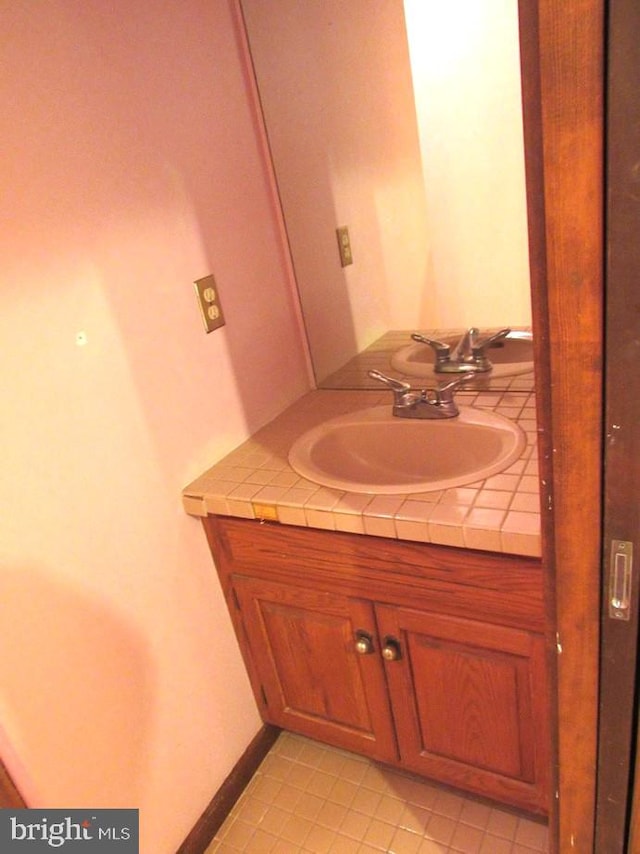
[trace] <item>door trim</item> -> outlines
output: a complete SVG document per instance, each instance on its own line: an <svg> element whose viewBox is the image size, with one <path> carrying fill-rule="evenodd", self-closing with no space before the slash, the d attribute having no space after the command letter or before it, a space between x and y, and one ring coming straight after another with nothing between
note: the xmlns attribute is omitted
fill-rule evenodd
<svg viewBox="0 0 640 854"><path fill-rule="evenodd" d="M551 823L552 850L581 854L593 851L596 783L601 539L601 510L603 303L604 0L520 0L520 16L533 324L536 353L536 385L539 430L543 556L547 581L548 646L555 697L556 741L554 771L558 797Z"/></svg>

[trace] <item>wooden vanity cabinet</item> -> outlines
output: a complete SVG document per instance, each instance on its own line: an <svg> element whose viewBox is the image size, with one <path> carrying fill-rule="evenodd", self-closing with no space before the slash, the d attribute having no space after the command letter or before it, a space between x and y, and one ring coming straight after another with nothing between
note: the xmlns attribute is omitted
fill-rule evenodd
<svg viewBox="0 0 640 854"><path fill-rule="evenodd" d="M222 517L210 516L203 521L259 707L265 721L501 802L543 815L547 810L549 741L542 594L542 570L540 560Z"/></svg>

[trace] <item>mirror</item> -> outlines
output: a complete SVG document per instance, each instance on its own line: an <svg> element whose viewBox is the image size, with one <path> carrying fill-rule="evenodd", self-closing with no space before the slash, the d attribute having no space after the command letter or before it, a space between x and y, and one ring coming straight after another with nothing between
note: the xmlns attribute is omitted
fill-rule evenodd
<svg viewBox="0 0 640 854"><path fill-rule="evenodd" d="M422 346L433 361L432 348L411 341L413 331L440 339L477 326L483 335L501 328L529 330L531 321L519 57L518 4L508 0L306 0L241 0L241 4L318 387L381 387L366 374L370 367L399 377L403 366L391 365L391 356L410 346ZM532 388L532 372L521 372L516 376L482 375L481 386ZM348 229L348 245L344 247L337 229ZM407 378L415 385L422 383L415 373ZM348 264L341 260L341 248L346 248Z"/></svg>

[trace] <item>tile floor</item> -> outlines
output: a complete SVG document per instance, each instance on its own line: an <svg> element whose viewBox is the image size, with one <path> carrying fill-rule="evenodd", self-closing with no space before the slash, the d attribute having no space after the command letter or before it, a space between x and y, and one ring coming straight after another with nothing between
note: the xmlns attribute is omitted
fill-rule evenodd
<svg viewBox="0 0 640 854"><path fill-rule="evenodd" d="M230 854L237 851L261 854L379 854L536 854L548 851L546 826L542 824L383 767L361 757L283 731L205 854Z"/></svg>

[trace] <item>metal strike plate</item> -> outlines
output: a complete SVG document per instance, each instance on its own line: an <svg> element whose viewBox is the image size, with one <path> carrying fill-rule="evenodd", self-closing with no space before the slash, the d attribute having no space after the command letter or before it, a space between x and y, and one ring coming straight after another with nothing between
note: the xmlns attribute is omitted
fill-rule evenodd
<svg viewBox="0 0 640 854"><path fill-rule="evenodd" d="M609 589L608 593L609 609L609 617L618 620L630 620L631 614L631 598L633 571L633 545L631 541L612 540L609 574Z"/></svg>

